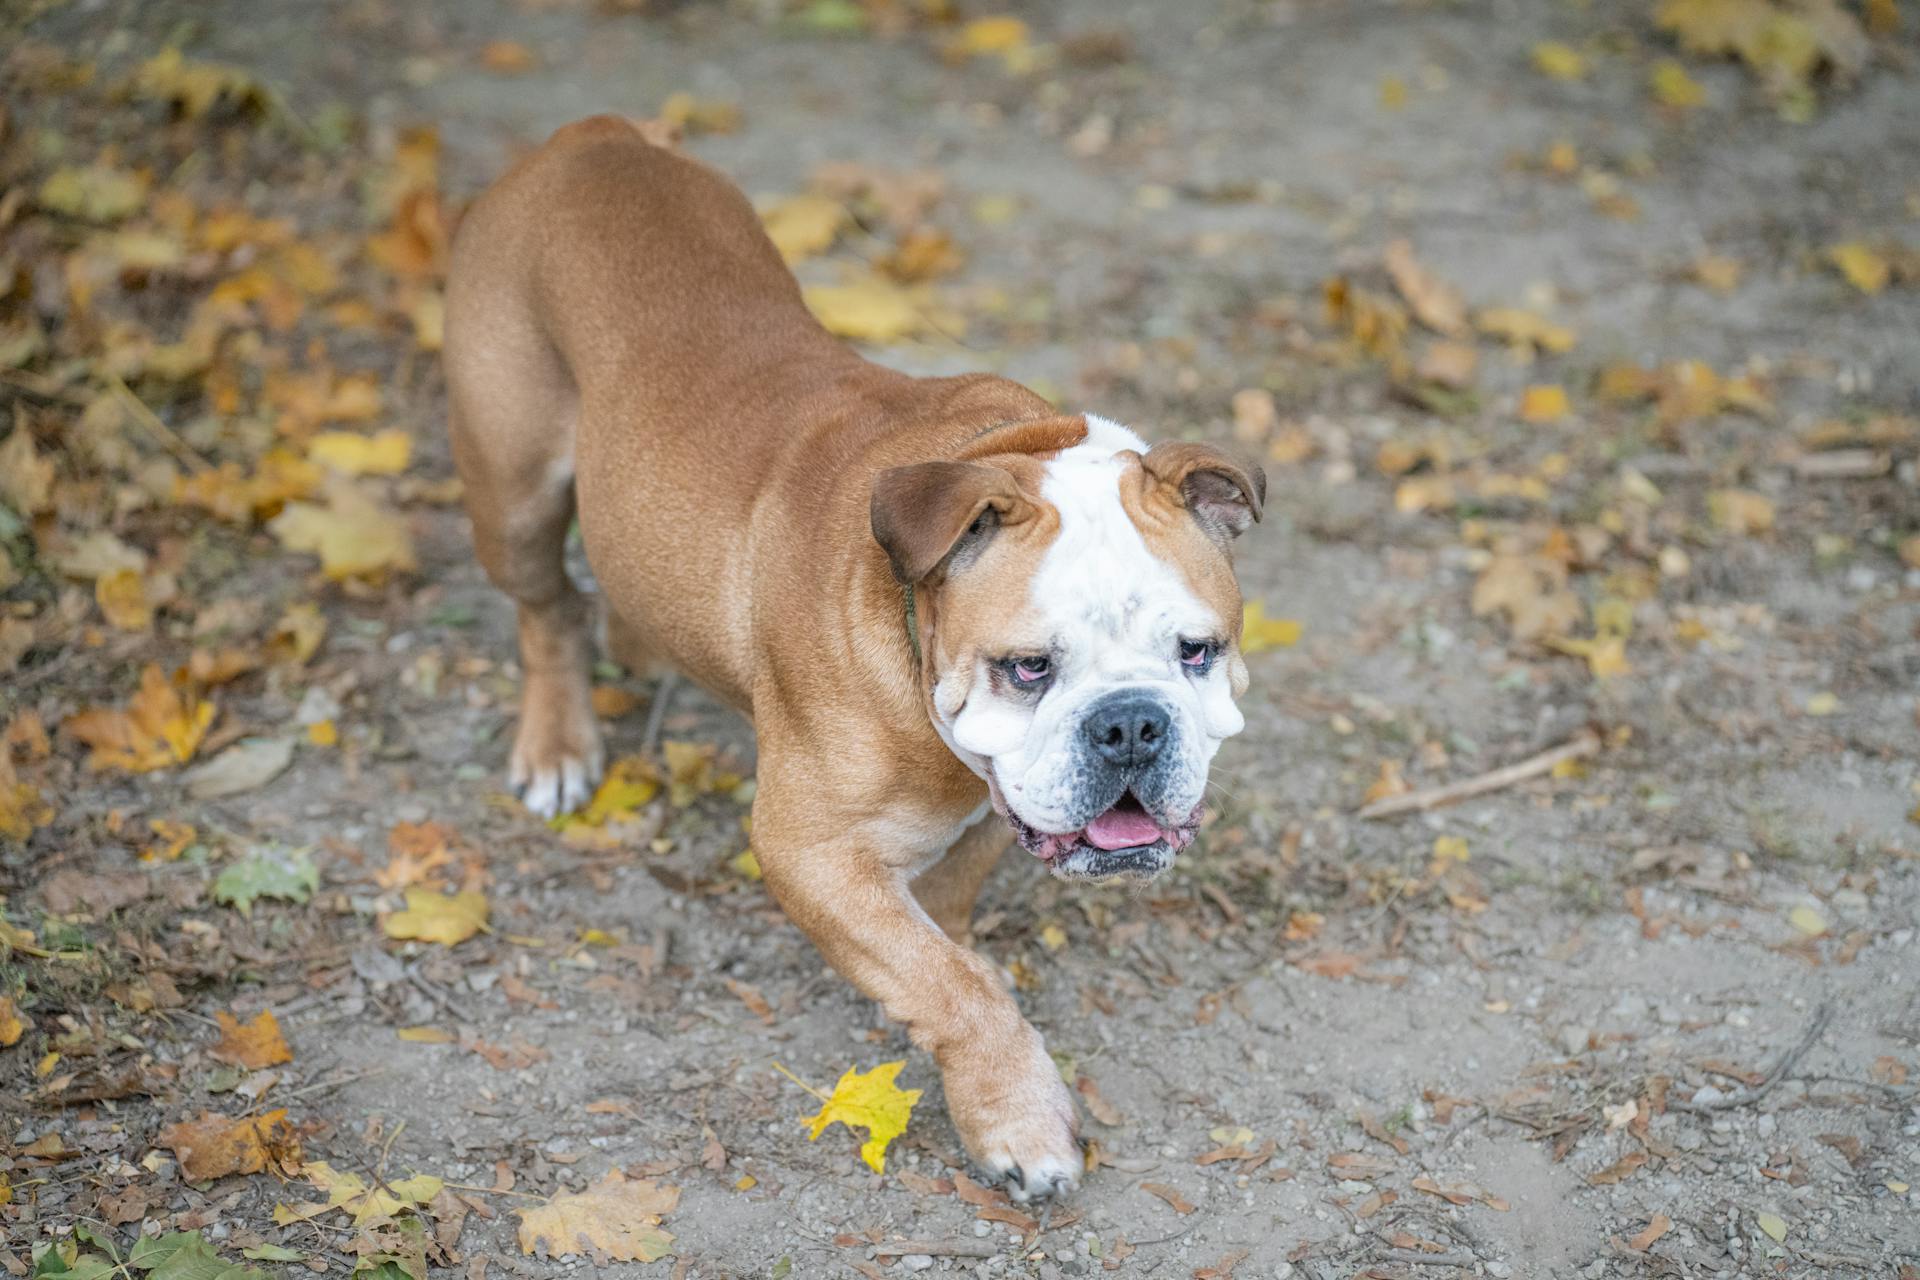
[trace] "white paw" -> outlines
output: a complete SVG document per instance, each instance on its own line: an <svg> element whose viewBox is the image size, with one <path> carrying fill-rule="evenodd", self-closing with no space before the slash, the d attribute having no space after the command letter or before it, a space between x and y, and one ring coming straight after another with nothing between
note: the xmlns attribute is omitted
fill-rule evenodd
<svg viewBox="0 0 1920 1280"><path fill-rule="evenodd" d="M1021 1161L1010 1147L990 1154L986 1162L989 1171L1004 1182L1010 1198L1019 1203L1052 1198L1059 1199L1077 1190L1084 1160L1077 1142L1068 1134L1069 1148L1040 1151Z"/></svg>
<svg viewBox="0 0 1920 1280"><path fill-rule="evenodd" d="M583 808L588 803L602 776L604 765L603 754L597 750L589 757L568 756L554 762L531 765L516 756L510 767L509 782L528 810L542 819L548 819Z"/></svg>

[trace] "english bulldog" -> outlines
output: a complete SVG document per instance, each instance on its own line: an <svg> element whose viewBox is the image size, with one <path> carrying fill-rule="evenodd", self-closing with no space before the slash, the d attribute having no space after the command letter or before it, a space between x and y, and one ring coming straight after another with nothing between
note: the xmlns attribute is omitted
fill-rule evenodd
<svg viewBox="0 0 1920 1280"><path fill-rule="evenodd" d="M624 118L598 116L564 127L487 190L461 221L451 254L444 351L452 444L481 565L516 605L524 693L508 779L542 817L584 805L603 771L603 741L590 703L591 609L563 566L563 546L576 517L605 608L610 652L632 671L678 670L752 719L759 747L752 840L768 889L831 963L936 1058L954 1123L970 1155L1022 1200L1071 1191L1083 1170L1073 1100L996 968L968 946L976 892L1012 838L1052 875L1070 881L1148 880L1164 871L1199 829L1211 758L1243 725L1242 604L1230 557L1233 540L1261 517L1266 479L1259 467L1207 443L1147 443L1123 425L1091 414L1062 414L1034 392L994 375L916 378L868 362L823 329L741 191Z"/></svg>

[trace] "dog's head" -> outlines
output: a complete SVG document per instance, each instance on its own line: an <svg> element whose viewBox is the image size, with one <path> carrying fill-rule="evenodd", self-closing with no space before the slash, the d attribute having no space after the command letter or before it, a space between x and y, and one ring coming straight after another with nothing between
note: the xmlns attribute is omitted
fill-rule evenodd
<svg viewBox="0 0 1920 1280"><path fill-rule="evenodd" d="M967 458L890 469L875 477L872 530L911 595L936 726L951 749L989 783L992 800L1023 844L1063 880L1150 879L1197 833L1210 762L1223 741L1245 725L1235 701L1248 682L1239 646L1243 606L1229 555L1232 540L1261 517L1266 485L1261 469L1206 444L1174 443L1151 447L1116 423L1088 416L1083 433L1076 418L1066 446L1015 452L995 433Z"/></svg>

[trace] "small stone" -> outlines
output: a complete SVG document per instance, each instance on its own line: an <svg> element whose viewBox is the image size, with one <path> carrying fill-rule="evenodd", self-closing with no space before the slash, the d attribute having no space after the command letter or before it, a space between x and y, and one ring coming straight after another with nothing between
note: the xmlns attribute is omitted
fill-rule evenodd
<svg viewBox="0 0 1920 1280"><path fill-rule="evenodd" d="M1758 1117L1757 1124L1758 1135L1763 1138L1771 1137L1777 1129L1777 1118L1771 1114L1763 1114Z"/></svg>
<svg viewBox="0 0 1920 1280"><path fill-rule="evenodd" d="M991 1228L987 1222L983 1221L976 1221L973 1225L973 1232L976 1237L984 1237L990 1234Z"/></svg>
<svg viewBox="0 0 1920 1280"><path fill-rule="evenodd" d="M1702 1087L1696 1091L1691 1100L1695 1106L1711 1106L1718 1105L1724 1102L1727 1095L1715 1086L1708 1085Z"/></svg>
<svg viewBox="0 0 1920 1280"><path fill-rule="evenodd" d="M1578 1056L1586 1051L1590 1036L1589 1030L1582 1026L1570 1025L1563 1028L1560 1034L1560 1045L1569 1056Z"/></svg>
<svg viewBox="0 0 1920 1280"><path fill-rule="evenodd" d="M1504 1280L1512 1275L1513 1271L1510 1265L1500 1261L1490 1261L1485 1264L1486 1274L1493 1277L1497 1280Z"/></svg>
<svg viewBox="0 0 1920 1280"><path fill-rule="evenodd" d="M909 1271L916 1272L928 1270L933 1266L933 1258L925 1254L908 1254L900 1257L899 1261L902 1266Z"/></svg>

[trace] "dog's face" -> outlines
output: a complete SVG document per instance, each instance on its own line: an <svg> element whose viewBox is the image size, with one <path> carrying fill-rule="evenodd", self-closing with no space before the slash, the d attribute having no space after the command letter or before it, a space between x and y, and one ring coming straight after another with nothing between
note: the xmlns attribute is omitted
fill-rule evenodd
<svg viewBox="0 0 1920 1280"><path fill-rule="evenodd" d="M1129 430L1090 417L1084 440L1058 451L900 469L916 477L885 473L876 487L875 531L903 579L913 583L936 725L952 750L989 783L993 801L1027 849L1065 879L1149 879L1167 868L1198 830L1210 762L1223 741L1245 725L1234 700L1247 684L1239 647L1241 600L1228 555L1230 540L1260 515L1265 480L1256 469L1204 445L1164 445L1150 451ZM905 520L924 539L919 562L903 549ZM952 501L929 500L927 489L945 484ZM916 577L926 558L944 549L935 568Z"/></svg>

